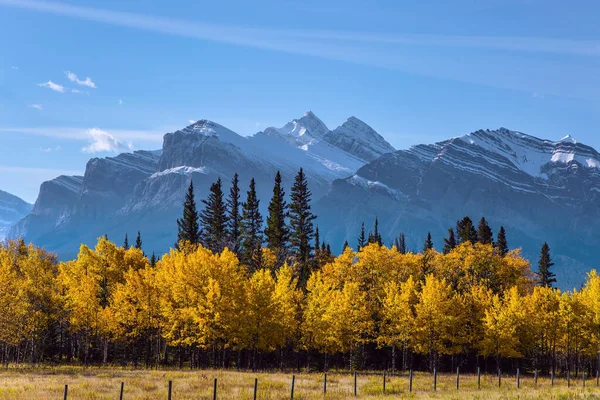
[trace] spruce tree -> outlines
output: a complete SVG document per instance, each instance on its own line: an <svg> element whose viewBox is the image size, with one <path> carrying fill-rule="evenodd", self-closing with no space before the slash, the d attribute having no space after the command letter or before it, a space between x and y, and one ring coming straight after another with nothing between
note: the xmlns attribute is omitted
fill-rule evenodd
<svg viewBox="0 0 600 400"><path fill-rule="evenodd" d="M443 254L447 254L451 252L457 245L455 236L453 228L449 228L448 231L448 238L444 238L444 241Z"/></svg>
<svg viewBox="0 0 600 400"><path fill-rule="evenodd" d="M347 249L345 248L349 248L349 244L347 239L346 239L343 246L342 252L343 252Z"/></svg>
<svg viewBox="0 0 600 400"><path fill-rule="evenodd" d="M130 247L128 240L128 236L126 233L124 240L123 249L128 250Z"/></svg>
<svg viewBox="0 0 600 400"><path fill-rule="evenodd" d="M357 246L357 251L359 251L367 244L367 240L365 236L365 229L364 222L362 222L361 227L360 236L359 234Z"/></svg>
<svg viewBox="0 0 600 400"><path fill-rule="evenodd" d="M287 249L289 238L289 229L286 224L285 220L288 212L288 206L285 200L285 193L282 186L282 179L279 170L275 177L275 181L273 191L273 195L268 207L268 214L265 231L265 238L267 245L277 256L277 266L283 265L287 256Z"/></svg>
<svg viewBox="0 0 600 400"><path fill-rule="evenodd" d="M463 219L457 222L457 229L456 229L459 241L462 243L470 242L471 244L475 244L478 239L476 230L471 219L467 215Z"/></svg>
<svg viewBox="0 0 600 400"><path fill-rule="evenodd" d="M503 226L501 226L497 236L496 247L500 255L503 257L507 254L509 250L505 230Z"/></svg>
<svg viewBox="0 0 600 400"><path fill-rule="evenodd" d="M556 283L555 275L550 269L554 264L551 260L550 249L547 243L545 242L542 247L538 264L538 268L537 275L538 280L537 285L545 287L552 287L554 283Z"/></svg>
<svg viewBox="0 0 600 400"><path fill-rule="evenodd" d="M368 237L368 242L369 244L374 243L376 243L381 246L383 243L382 238L379 232L379 229L378 218L376 217L374 225L374 229L373 233L370 233Z"/></svg>
<svg viewBox="0 0 600 400"><path fill-rule="evenodd" d="M200 214L200 220L202 232L202 242L204 246L214 252L219 253L225 248L227 240L227 211L225 206L221 180L219 177L216 182L211 185L208 198L202 201L205 207Z"/></svg>
<svg viewBox="0 0 600 400"><path fill-rule="evenodd" d="M152 268L156 267L157 260L154 250L150 259L150 264Z"/></svg>
<svg viewBox="0 0 600 400"><path fill-rule="evenodd" d="M431 234L432 233L428 232L427 237L424 243L423 249L423 253L425 253L429 250L433 250L434 247Z"/></svg>
<svg viewBox="0 0 600 400"><path fill-rule="evenodd" d="M240 211L240 194L238 173L236 173L232 179L229 195L227 202L227 207L228 223L227 227L228 241L228 246L239 258L240 248L240 222L241 218Z"/></svg>
<svg viewBox="0 0 600 400"><path fill-rule="evenodd" d="M312 214L310 203L312 195L308 188L307 180L302 168L301 168L297 175L293 186L291 190L291 203L289 208L290 222L290 248L297 264L299 269L299 284L304 288L309 276L309 272L312 247L312 240L314 235L313 222L316 216Z"/></svg>
<svg viewBox="0 0 600 400"><path fill-rule="evenodd" d="M477 238L479 243L484 244L493 244L493 234L491 229L488 223L485 218L486 217L482 217L479 223L478 227Z"/></svg>
<svg viewBox="0 0 600 400"><path fill-rule="evenodd" d="M259 201L257 197L254 177L251 179L246 201L242 204L241 232L240 238L241 240L241 262L248 267L252 273L261 267L262 261L263 221L259 209Z"/></svg>
<svg viewBox="0 0 600 400"><path fill-rule="evenodd" d="M190 183L183 206L183 217L177 220L178 230L178 234L176 247L179 248L179 243L183 241L187 241L194 245L200 243L200 231L195 199L194 194L193 182L191 180Z"/></svg>
<svg viewBox="0 0 600 400"><path fill-rule="evenodd" d="M142 249L142 244L141 235L140 231L138 231L136 239L135 248L138 249Z"/></svg>
<svg viewBox="0 0 600 400"><path fill-rule="evenodd" d="M407 251L406 246L405 236L404 233L400 233L396 239L395 237L394 244L398 252L401 254L406 254Z"/></svg>

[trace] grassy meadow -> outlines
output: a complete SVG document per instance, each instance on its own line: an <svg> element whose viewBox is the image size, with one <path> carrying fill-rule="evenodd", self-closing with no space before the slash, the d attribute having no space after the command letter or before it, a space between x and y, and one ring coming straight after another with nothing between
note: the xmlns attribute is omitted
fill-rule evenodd
<svg viewBox="0 0 600 400"><path fill-rule="evenodd" d="M82 368L68 367L48 368L13 368L0 370L0 399L13 400L63 399L65 383L68 387L68 399L118 399L122 381L125 385L123 399L140 400L168 399L168 380L173 380L172 400L195 399L213 399L214 377L218 380L217 399L253 399L254 378L258 378L258 399L290 399L292 373L260 373L213 370L194 371L168 370L153 371L112 368ZM584 389L581 380L573 379L568 389L566 380L557 378L553 388L548 378L540 378L536 388L532 377L522 377L520 390L516 388L515 376L502 376L502 387L498 388L497 376L491 375L481 376L481 390L477 390L477 375L460 375L460 391L456 391L456 375L438 374L437 392L433 391L431 373L415 373L413 383L413 393L408 392L408 377L388 376L386 380L386 392L383 394L382 375L359 375L357 380L358 398L365 399L400 398L415 399L600 399L600 388L595 386L595 379L588 380ZM327 394L323 395L323 374L296 374L294 399L353 399L353 377L350 373L339 374L331 371L327 377Z"/></svg>

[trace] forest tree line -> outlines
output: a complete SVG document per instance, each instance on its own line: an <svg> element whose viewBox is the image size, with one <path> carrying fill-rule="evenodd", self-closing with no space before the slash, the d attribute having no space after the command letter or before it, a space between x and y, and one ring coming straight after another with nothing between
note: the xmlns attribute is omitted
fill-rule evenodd
<svg viewBox="0 0 600 400"><path fill-rule="evenodd" d="M477 228L467 216L450 229L441 252L436 251L430 234L419 252L407 251L405 237L401 233L391 246L384 245L376 220L372 231L365 233L364 223L353 247L346 243L342 254L334 256L326 243L319 241L310 207L310 194L304 174L300 171L292 188L289 206L278 173L265 225L261 216L253 180L242 203L236 175L226 200L219 180L213 184L201 211L197 210L192 183L186 197L182 216L178 221L178 244L159 259L145 256L140 232L133 247L127 237L121 246L102 236L94 249L82 244L76 260L58 263L56 256L20 239L0 245L0 347L3 363L70 362L84 364L118 364L151 367L162 366L262 368L434 369L515 367L566 372L595 371L600 350L600 276L591 271L582 290L562 293L551 286L555 282L549 248L544 244L535 274L519 250L509 250L504 228L495 236L483 217Z"/></svg>

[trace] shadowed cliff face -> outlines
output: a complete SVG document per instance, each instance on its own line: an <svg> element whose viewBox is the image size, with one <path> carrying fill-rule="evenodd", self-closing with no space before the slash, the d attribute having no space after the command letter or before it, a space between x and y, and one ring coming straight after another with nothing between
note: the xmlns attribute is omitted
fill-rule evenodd
<svg viewBox="0 0 600 400"><path fill-rule="evenodd" d="M4 240L9 231L11 225L17 222L29 213L32 207L32 205L9 193L0 190L0 240Z"/></svg>

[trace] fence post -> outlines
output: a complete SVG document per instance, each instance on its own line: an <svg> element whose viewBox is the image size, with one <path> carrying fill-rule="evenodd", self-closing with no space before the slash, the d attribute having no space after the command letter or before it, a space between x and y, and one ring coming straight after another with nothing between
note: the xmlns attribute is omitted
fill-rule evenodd
<svg viewBox="0 0 600 400"><path fill-rule="evenodd" d="M538 370L536 369L534 373L534 386L537 387L538 377Z"/></svg>
<svg viewBox="0 0 600 400"><path fill-rule="evenodd" d="M216 400L217 398L217 378L215 378L214 381L213 398L213 400Z"/></svg>
<svg viewBox="0 0 600 400"><path fill-rule="evenodd" d="M409 392L412 392L413 384L413 371L411 368L409 371Z"/></svg>
<svg viewBox="0 0 600 400"><path fill-rule="evenodd" d="M459 367L457 367L456 374L456 389L459 390Z"/></svg>
<svg viewBox="0 0 600 400"><path fill-rule="evenodd" d="M323 385L324 385L323 389L325 395L327 391L327 373L324 373L324 380Z"/></svg>
<svg viewBox="0 0 600 400"><path fill-rule="evenodd" d="M521 388L520 387L520 370L521 369L517 368L517 374L516 379L517 389Z"/></svg>
<svg viewBox="0 0 600 400"><path fill-rule="evenodd" d="M356 398L357 394L357 373L355 370L354 375L354 395Z"/></svg>
<svg viewBox="0 0 600 400"><path fill-rule="evenodd" d="M386 389L386 371L384 371L383 374L383 393L385 393Z"/></svg>
<svg viewBox="0 0 600 400"><path fill-rule="evenodd" d="M478 391L481 387L481 371L480 367L477 367L478 389Z"/></svg>
<svg viewBox="0 0 600 400"><path fill-rule="evenodd" d="M253 400L256 400L257 398L257 392L258 378L255 378L254 387L254 391Z"/></svg>
<svg viewBox="0 0 600 400"><path fill-rule="evenodd" d="M435 367L433 370L433 390L436 391L437 389L437 371Z"/></svg>
<svg viewBox="0 0 600 400"><path fill-rule="evenodd" d="M121 382L120 396L119 399L122 400L123 400L124 388L124 382Z"/></svg>
<svg viewBox="0 0 600 400"><path fill-rule="evenodd" d="M68 394L68 385L65 385L64 390L64 400L67 400Z"/></svg>
<svg viewBox="0 0 600 400"><path fill-rule="evenodd" d="M172 382L173 381L169 380L168 385L168 400L172 400Z"/></svg>
<svg viewBox="0 0 600 400"><path fill-rule="evenodd" d="M292 376L291 393L291 400L293 400L294 396L295 377L295 375Z"/></svg>
<svg viewBox="0 0 600 400"><path fill-rule="evenodd" d="M500 389L501 385L501 370L499 367L497 372L498 376L498 386Z"/></svg>

